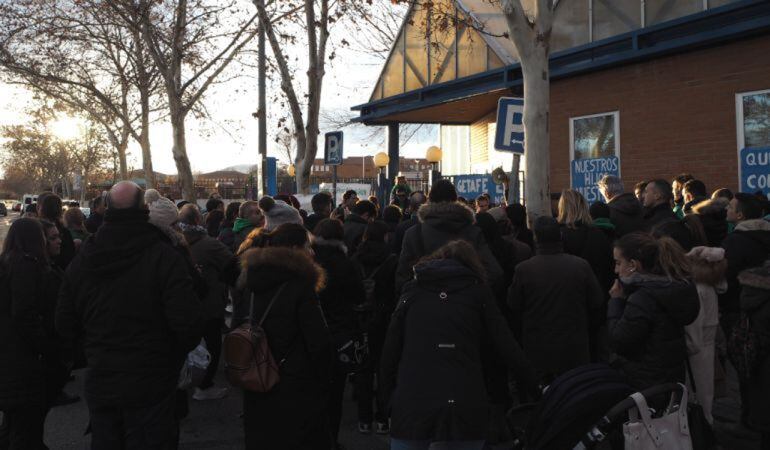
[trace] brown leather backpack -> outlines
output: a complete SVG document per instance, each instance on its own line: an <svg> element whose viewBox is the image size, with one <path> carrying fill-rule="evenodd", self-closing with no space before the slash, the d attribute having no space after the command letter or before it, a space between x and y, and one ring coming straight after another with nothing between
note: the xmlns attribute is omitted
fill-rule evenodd
<svg viewBox="0 0 770 450"><path fill-rule="evenodd" d="M257 325L253 323L254 292L251 293L249 318L249 322L232 331L225 336L223 344L223 351L226 377L230 384L253 392L264 393L268 392L280 381L279 366L276 362L268 344L268 339L262 325L276 300L281 294L286 284L283 284L278 290L271 300Z"/></svg>

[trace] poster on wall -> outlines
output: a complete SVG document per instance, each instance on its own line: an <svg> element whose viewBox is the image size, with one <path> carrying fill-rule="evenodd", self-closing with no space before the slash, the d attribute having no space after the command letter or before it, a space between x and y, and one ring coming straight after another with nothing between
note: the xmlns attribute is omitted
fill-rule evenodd
<svg viewBox="0 0 770 450"><path fill-rule="evenodd" d="M603 200L596 183L605 175L620 176L619 137L619 112L611 112L587 116L570 118L570 142L571 158L570 163L571 187L581 193L589 203Z"/></svg>
<svg viewBox="0 0 770 450"><path fill-rule="evenodd" d="M456 175L452 177L458 196L463 197L468 200L474 200L480 195L486 193L490 195L491 199L494 204L501 204L505 197L504 186L501 184L495 184L491 174L480 174L478 175Z"/></svg>
<svg viewBox="0 0 770 450"><path fill-rule="evenodd" d="M742 148L739 155L740 169L740 191L747 193L763 192L770 200L770 147L760 147L758 148Z"/></svg>
<svg viewBox="0 0 770 450"><path fill-rule="evenodd" d="M741 192L750 193L761 192L770 199L770 90L736 94L736 114L737 124L739 183Z"/></svg>

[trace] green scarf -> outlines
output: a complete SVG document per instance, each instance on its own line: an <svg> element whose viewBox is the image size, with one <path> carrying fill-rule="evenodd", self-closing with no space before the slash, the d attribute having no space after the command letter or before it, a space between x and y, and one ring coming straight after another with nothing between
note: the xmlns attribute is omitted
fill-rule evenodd
<svg viewBox="0 0 770 450"><path fill-rule="evenodd" d="M237 233L253 225L249 219L241 218L237 218L234 223L233 228L233 233Z"/></svg>
<svg viewBox="0 0 770 450"><path fill-rule="evenodd" d="M593 221L593 225L597 227L598 228L610 230L615 230L615 225L611 222L609 218L600 218L602 217L598 218Z"/></svg>

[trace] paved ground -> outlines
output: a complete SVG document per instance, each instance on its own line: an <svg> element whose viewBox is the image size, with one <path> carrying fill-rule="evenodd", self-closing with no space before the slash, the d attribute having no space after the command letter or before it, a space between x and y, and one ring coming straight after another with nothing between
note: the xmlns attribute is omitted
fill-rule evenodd
<svg viewBox="0 0 770 450"><path fill-rule="evenodd" d="M19 213L9 211L7 216L0 216L0 249L10 226L11 221L19 217Z"/></svg>
<svg viewBox="0 0 770 450"><path fill-rule="evenodd" d="M200 402L190 399L190 415L182 422L180 450L226 450L243 448L243 437L241 413L242 409L240 392L234 389L222 400ZM46 423L46 443L53 450L89 450L89 438L84 435L88 421L88 413L84 401L56 408L51 412ZM340 441L349 450L385 450L389 448L387 436L361 435L357 430L356 405L351 399L351 394L347 391L345 401L343 422L341 428ZM82 372L77 372L76 381L68 385L66 391L78 394L81 390Z"/></svg>

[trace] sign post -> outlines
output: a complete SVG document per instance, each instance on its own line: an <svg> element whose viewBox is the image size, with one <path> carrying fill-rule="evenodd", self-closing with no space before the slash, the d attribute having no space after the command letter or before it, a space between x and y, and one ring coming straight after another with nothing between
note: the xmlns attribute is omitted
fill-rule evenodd
<svg viewBox="0 0 770 450"><path fill-rule="evenodd" d="M343 163L343 131L325 133L324 160L324 165L332 165L332 181L333 197L335 200L335 205L336 207L337 189L337 166Z"/></svg>
<svg viewBox="0 0 770 450"><path fill-rule="evenodd" d="M520 184L519 176L520 170L520 160L521 156L524 152L523 99L510 97L500 97L498 104L495 143L494 148L499 151L513 152L513 158L511 172L509 178L509 183L508 204L517 203L521 197L519 192Z"/></svg>

